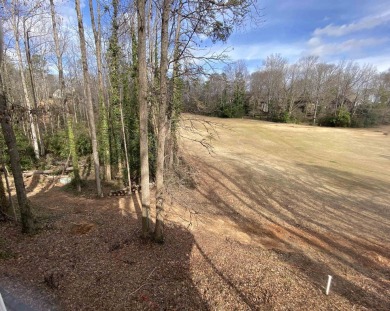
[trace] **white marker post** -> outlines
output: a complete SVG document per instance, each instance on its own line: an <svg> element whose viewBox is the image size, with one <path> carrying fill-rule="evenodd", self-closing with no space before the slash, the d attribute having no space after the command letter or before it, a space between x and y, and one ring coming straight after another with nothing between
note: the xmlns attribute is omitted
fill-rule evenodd
<svg viewBox="0 0 390 311"><path fill-rule="evenodd" d="M3 300L0 292L0 311L7 311Z"/></svg>
<svg viewBox="0 0 390 311"><path fill-rule="evenodd" d="M332 276L330 275L328 275L328 278L326 290L326 295L329 295L330 288L332 279Z"/></svg>

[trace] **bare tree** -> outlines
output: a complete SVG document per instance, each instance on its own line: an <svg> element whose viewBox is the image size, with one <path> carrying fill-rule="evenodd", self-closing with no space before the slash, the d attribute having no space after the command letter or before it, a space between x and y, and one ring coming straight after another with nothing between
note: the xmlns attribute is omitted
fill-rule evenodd
<svg viewBox="0 0 390 311"><path fill-rule="evenodd" d="M30 31L27 26L27 16L23 20L23 24L24 42L26 58L31 90L34 110L38 112L38 101L37 96L36 85L33 73L33 67L31 54L30 41L30 37L29 33ZM36 121L36 128L37 136L39 143L40 151L40 155L44 156L45 152L45 147L44 145L42 129L40 127L39 116L39 112L32 116L35 123Z"/></svg>
<svg viewBox="0 0 390 311"><path fill-rule="evenodd" d="M145 9L145 0L137 0L138 37L138 93L139 113L140 121L139 119L140 133L140 150L141 172L141 185L142 193L141 191L142 214L142 234L144 238L148 237L150 230L150 200L149 177L148 133L148 102L147 95L148 91L147 76L146 45L146 21L147 21Z"/></svg>
<svg viewBox="0 0 390 311"><path fill-rule="evenodd" d="M15 42L15 47L18 63L21 81L22 82L24 98L27 109L31 112L32 108L28 90L23 63L22 53L20 45L20 15L20 4L18 0L12 0L10 5L11 5L10 11L11 15L11 23L13 31ZM38 142L37 131L33 116L30 112L28 115L28 119L31 131L31 137L35 155L36 158L39 159L40 155ZM6 7L6 3L3 1L3 6Z"/></svg>
<svg viewBox="0 0 390 311"><path fill-rule="evenodd" d="M164 224L164 180L165 148L168 126L167 112L168 92L168 81L167 77L168 67L168 50L169 42L168 31L170 11L170 6L173 0L163 0L162 11L161 34L160 78L160 96L158 120L158 132L157 139L158 143L157 148L157 159L156 182L156 221L154 237L157 242L163 242L164 238L163 232Z"/></svg>
<svg viewBox="0 0 390 311"><path fill-rule="evenodd" d="M59 80L61 97L60 96L62 108L66 111L67 126L69 146L72 159L74 178L75 184L78 191L81 191L81 181L79 171L78 161L78 157L75 142L73 127L72 117L70 116L69 109L65 87L65 82L63 69L62 54L60 48L59 36L58 35L56 19L54 1L50 0L51 16L52 19L53 35L55 45L55 49L57 60L59 76Z"/></svg>
<svg viewBox="0 0 390 311"><path fill-rule="evenodd" d="M101 124L101 145L103 152L103 160L105 175L105 179L109 181L111 180L111 164L109 142L109 138L108 121L106 100L103 75L102 53L101 30L101 15L100 2L97 2L97 25L95 19L95 15L92 0L89 0L89 5L91 21L95 44L97 65L98 83L98 90L99 104Z"/></svg>
<svg viewBox="0 0 390 311"><path fill-rule="evenodd" d="M100 168L98 150L98 146L96 132L96 127L95 118L90 85L88 68L86 44L85 39L83 22L82 15L80 7L80 0L75 0L75 4L77 16L78 24L78 29L80 45L81 57L83 74L85 95L86 95L89 123L91 131L92 145L93 157L95 173L97 192L98 196L103 196L101 187L100 174Z"/></svg>

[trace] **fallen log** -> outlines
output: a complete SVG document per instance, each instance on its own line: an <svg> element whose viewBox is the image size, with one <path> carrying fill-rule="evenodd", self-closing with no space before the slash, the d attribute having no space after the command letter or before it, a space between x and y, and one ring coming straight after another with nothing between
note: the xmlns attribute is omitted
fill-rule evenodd
<svg viewBox="0 0 390 311"><path fill-rule="evenodd" d="M34 171L24 171L23 174L24 177L31 177L32 175L43 174L52 174L56 172L53 170L36 170Z"/></svg>
<svg viewBox="0 0 390 311"><path fill-rule="evenodd" d="M62 170L60 169L55 169L57 170L52 169L50 170L43 170L25 171L23 172L23 176L26 177L30 177L34 175L44 174L48 174L48 175L52 174L56 174L57 175L61 174ZM73 171L73 167L68 167L64 170L67 172L69 172Z"/></svg>

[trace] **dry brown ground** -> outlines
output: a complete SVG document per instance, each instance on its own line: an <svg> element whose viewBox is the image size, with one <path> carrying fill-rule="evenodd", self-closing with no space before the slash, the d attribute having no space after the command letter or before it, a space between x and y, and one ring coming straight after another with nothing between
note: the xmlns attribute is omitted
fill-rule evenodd
<svg viewBox="0 0 390 311"><path fill-rule="evenodd" d="M207 122L213 122L218 135L212 130L210 138L214 147L212 154L192 140L200 137L196 131L183 131L184 160L192 179L184 178L169 190L173 198L169 210L170 220L166 230L167 237L165 245L158 245L139 239L140 207L137 197L95 199L90 188L85 189L82 196L76 196L49 182L36 179L29 182L30 196L35 205L42 230L34 236L20 235L18 226L8 223L0 225L0 249L3 257L0 261L0 285L37 309L84 310L390 310L390 304L390 211L390 135L383 135L390 130L385 128L370 130L333 129L270 123L248 120L226 120L207 118ZM186 116L185 125L191 124L205 135L206 127L193 116ZM323 295L328 274L334 277L330 295Z"/></svg>

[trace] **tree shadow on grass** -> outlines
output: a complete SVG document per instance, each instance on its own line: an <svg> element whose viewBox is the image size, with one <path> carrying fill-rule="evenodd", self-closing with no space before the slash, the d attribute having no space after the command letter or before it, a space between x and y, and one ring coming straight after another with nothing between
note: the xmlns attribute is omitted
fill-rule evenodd
<svg viewBox="0 0 390 311"><path fill-rule="evenodd" d="M352 304L374 309L385 309L389 307L389 301L379 294L385 293L389 276L387 238L379 237L389 229L383 202L375 201L369 196L384 195L387 188L386 182L357 176L332 169L304 166L298 166L294 172L280 171L276 168L262 168L260 164L257 171L240 162L222 170L220 165L210 163L198 157L197 162L205 177L198 185L198 191L203 198L211 202L216 207L215 214L227 217L243 231L258 239L273 239L277 245L282 243L289 251L285 252L282 247L276 247L281 259L296 268L318 287L322 286L327 274L335 275L335 284L333 291L349 300ZM375 291L365 290L362 284L354 282L344 273L344 269L369 279ZM348 185L355 188L360 187L358 195L348 194ZM272 227L279 228L285 235L276 234ZM299 178L300 174L310 178Z"/></svg>
<svg viewBox="0 0 390 311"><path fill-rule="evenodd" d="M140 224L137 215L140 211L139 207L135 202L133 210L122 211L130 208L131 204L120 205L120 199L129 201L133 198L112 198L95 199L79 196L75 196L71 193L62 191L58 186L31 198L32 202L41 208L38 212L45 213L47 226L37 234L32 237L20 234L16 227L0 228L0 233L16 255L15 258L0 261L0 280L7 281L2 283L20 282L27 286L45 292L57 299L59 309L74 310L208 310L209 306L201 297L192 281L190 269L191 252L195 244L193 234L182 226L167 224L165 231L166 235L165 243L161 245L141 239ZM31 303L33 297L21 297L21 301Z"/></svg>
<svg viewBox="0 0 390 311"><path fill-rule="evenodd" d="M197 249L200 253L203 258L206 262L211 268L214 273L220 277L223 281L233 292L233 293L237 295L244 304L245 305L251 310L256 310L257 306L252 302L247 297L243 292L243 291L238 288L231 279L227 276L215 265L213 261L206 253L202 248L196 241L195 245Z"/></svg>

